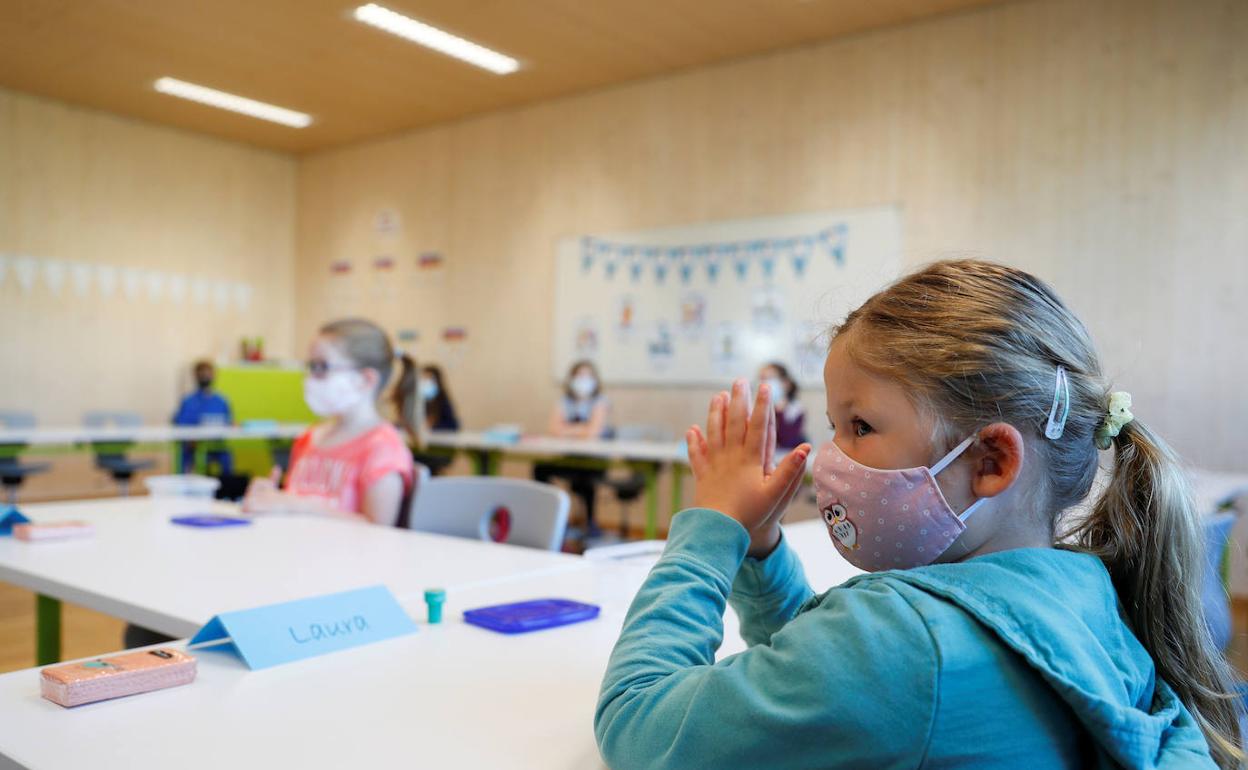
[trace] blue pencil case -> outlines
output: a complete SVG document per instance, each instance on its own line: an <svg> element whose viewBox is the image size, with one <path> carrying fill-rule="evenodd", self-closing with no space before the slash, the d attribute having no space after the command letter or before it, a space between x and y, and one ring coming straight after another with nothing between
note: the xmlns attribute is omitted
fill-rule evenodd
<svg viewBox="0 0 1248 770"><path fill-rule="evenodd" d="M568 600L551 598L485 607L464 612L465 622L505 634L517 634L561 626L597 618L601 609L597 606Z"/></svg>
<svg viewBox="0 0 1248 770"><path fill-rule="evenodd" d="M234 517L211 514L203 514L175 517L171 518L171 523L187 526L201 528L210 528L240 526L250 525L251 521L246 518Z"/></svg>

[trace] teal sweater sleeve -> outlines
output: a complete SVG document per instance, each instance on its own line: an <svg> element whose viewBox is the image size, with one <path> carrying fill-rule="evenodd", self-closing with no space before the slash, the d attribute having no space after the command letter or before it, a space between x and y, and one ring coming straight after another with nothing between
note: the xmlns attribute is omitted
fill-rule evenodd
<svg viewBox="0 0 1248 770"><path fill-rule="evenodd" d="M799 613L803 604L813 597L813 593L806 579L800 560L782 537L776 549L764 559L745 558L732 584L729 602L741 620L740 632L744 640L751 646L768 642L773 634Z"/></svg>
<svg viewBox="0 0 1248 770"><path fill-rule="evenodd" d="M937 695L938 660L932 637L918 613L885 581L869 581L830 591L801 606L808 590L796 559L786 547L739 575L749 538L740 524L715 511L694 509L675 517L665 551L633 601L605 674L595 719L595 731L602 755L611 768L803 768L815 766L914 767L921 764L929 739ZM716 663L713 658L722 638L724 609L735 579L745 590L738 599L748 618L750 649Z"/></svg>

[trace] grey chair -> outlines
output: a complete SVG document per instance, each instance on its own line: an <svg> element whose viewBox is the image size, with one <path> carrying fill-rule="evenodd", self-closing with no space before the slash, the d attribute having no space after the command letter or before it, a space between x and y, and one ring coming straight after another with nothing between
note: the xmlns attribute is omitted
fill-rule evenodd
<svg viewBox="0 0 1248 770"><path fill-rule="evenodd" d="M134 445L133 441L121 438L115 441L101 441L91 442L97 468L108 473L118 485L121 496L129 496L131 480L137 472L155 467L155 461L149 459L137 460L129 458L125 452ZM117 411L91 411L84 414L83 425L89 428L103 428L116 427L124 435L125 429L141 427L142 421L141 416L135 412Z"/></svg>
<svg viewBox="0 0 1248 770"><path fill-rule="evenodd" d="M49 463L27 463L20 460L19 453L26 445L22 443L2 443L0 447L0 483L4 487L7 505L16 506L19 488L31 476L45 472L51 467ZM33 413L17 411L0 411L0 428L13 430L30 429L36 427L36 419Z"/></svg>
<svg viewBox="0 0 1248 770"><path fill-rule="evenodd" d="M413 530L524 546L553 551L561 550L566 528L570 502L566 491L549 484L519 479L473 476L432 478L418 488L412 506L409 526Z"/></svg>

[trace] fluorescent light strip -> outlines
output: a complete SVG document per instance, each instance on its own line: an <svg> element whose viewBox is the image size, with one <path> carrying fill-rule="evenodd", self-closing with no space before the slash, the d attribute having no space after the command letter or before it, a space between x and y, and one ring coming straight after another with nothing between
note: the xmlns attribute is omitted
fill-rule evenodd
<svg viewBox="0 0 1248 770"><path fill-rule="evenodd" d="M306 114L168 77L162 77L155 82L155 90L162 93L186 99L207 105L296 128L304 128L312 123L312 117Z"/></svg>
<svg viewBox="0 0 1248 770"><path fill-rule="evenodd" d="M355 8L353 14L355 19L400 37L500 75L510 74L519 69L519 62L515 59L373 3Z"/></svg>

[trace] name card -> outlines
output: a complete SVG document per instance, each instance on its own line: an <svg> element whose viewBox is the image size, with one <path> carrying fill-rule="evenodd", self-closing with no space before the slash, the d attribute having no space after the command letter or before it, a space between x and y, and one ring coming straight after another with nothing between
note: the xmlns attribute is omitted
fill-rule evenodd
<svg viewBox="0 0 1248 770"><path fill-rule="evenodd" d="M231 647L252 670L260 669L364 645L416 632L416 625L405 613L387 588L379 585L356 590L220 614L211 619L189 642L188 647Z"/></svg>

